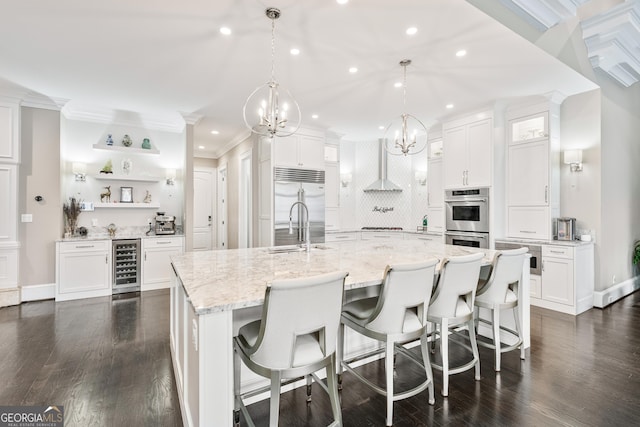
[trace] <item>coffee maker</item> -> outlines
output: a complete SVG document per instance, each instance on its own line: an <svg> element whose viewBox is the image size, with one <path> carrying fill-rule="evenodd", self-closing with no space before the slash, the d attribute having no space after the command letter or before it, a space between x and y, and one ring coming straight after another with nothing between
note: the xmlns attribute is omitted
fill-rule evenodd
<svg viewBox="0 0 640 427"><path fill-rule="evenodd" d="M576 222L576 218L565 217L555 218L553 225L554 235L554 240L569 240L567 241L575 240L576 236L575 232Z"/></svg>
<svg viewBox="0 0 640 427"><path fill-rule="evenodd" d="M175 216L165 215L165 212L157 212L155 219L155 235L162 235L175 234Z"/></svg>

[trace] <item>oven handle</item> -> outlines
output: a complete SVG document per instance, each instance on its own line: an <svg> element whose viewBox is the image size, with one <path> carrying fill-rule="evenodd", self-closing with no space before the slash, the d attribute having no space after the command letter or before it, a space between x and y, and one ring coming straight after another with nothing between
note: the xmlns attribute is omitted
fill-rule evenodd
<svg viewBox="0 0 640 427"><path fill-rule="evenodd" d="M466 198L462 199L446 199L445 202L450 203L455 203L474 202L482 202L486 203L488 201L487 198Z"/></svg>
<svg viewBox="0 0 640 427"><path fill-rule="evenodd" d="M463 232L452 232L449 231L445 232L445 235L460 237L479 238L483 239L487 239L487 236L481 233Z"/></svg>

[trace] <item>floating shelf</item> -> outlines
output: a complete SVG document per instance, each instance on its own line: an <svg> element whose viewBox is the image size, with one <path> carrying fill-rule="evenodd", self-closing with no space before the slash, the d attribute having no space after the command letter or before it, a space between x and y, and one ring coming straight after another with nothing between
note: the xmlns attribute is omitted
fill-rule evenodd
<svg viewBox="0 0 640 427"><path fill-rule="evenodd" d="M115 181L126 181L149 182L158 182L162 181L162 178L149 176L124 175L111 174L99 174L94 176L95 180Z"/></svg>
<svg viewBox="0 0 640 427"><path fill-rule="evenodd" d="M157 209L161 206L157 203L108 203L94 202L93 204L94 208L110 208L133 209Z"/></svg>
<svg viewBox="0 0 640 427"><path fill-rule="evenodd" d="M129 153L140 154L156 154L154 155L161 154L159 150L153 148L149 149L137 148L133 147L117 146L115 145L111 146L104 144L94 144L93 147L95 149L109 151L116 151Z"/></svg>

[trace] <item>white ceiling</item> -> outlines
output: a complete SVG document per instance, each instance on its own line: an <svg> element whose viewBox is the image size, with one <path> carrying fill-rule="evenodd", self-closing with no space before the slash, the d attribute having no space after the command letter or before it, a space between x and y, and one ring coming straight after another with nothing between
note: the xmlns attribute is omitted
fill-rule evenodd
<svg viewBox="0 0 640 427"><path fill-rule="evenodd" d="M482 107L495 100L542 94L557 90L567 96L593 89L598 86L462 0L353 0L342 6L331 0L192 0L185 2L162 0L112 0L104 2L80 0L33 0L4 2L0 16L0 86L16 86L49 97L69 99L69 107L92 106L161 115L169 120L181 120L179 113L203 116L195 131L196 144L208 147L203 153L218 156L221 149L243 135L242 106L247 96L270 77L271 21L263 14L266 6L280 7L283 15L276 22L276 79L293 93L302 108L303 125L325 128L355 141L381 137L378 126L385 125L402 112L402 91L392 84L403 79L399 60L409 58L414 62L407 70L407 111L430 124L450 115ZM232 29L230 37L219 33L221 25ZM414 25L418 33L409 37L404 31ZM302 50L298 57L288 54L292 46ZM464 48L469 54L459 59L454 54ZM353 65L360 71L353 75L347 71ZM444 109L447 102L456 105L453 110ZM220 135L211 135L212 128L220 131ZM311 114L319 114L317 121L310 118Z"/></svg>

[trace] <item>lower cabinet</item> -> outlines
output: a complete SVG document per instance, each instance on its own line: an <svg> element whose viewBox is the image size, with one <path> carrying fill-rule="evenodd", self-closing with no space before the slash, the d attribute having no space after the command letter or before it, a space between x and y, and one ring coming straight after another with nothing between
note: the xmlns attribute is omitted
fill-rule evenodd
<svg viewBox="0 0 640 427"><path fill-rule="evenodd" d="M325 234L325 242L331 242L350 241L354 241L359 240L360 232L353 231L355 232L343 232L329 233Z"/></svg>
<svg viewBox="0 0 640 427"><path fill-rule="evenodd" d="M594 254L593 243L575 246L547 245L542 245L542 272L539 289L534 292L533 278L538 276L532 276L531 297L531 304L553 310L575 315L579 314L593 307L594 287Z"/></svg>
<svg viewBox="0 0 640 427"><path fill-rule="evenodd" d="M142 239L142 249L141 253L142 261L142 279L141 290L143 291L170 287L172 274L170 256L177 255L184 253L184 237L159 237L155 238Z"/></svg>
<svg viewBox="0 0 640 427"><path fill-rule="evenodd" d="M62 301L83 298L106 296L112 294L111 281L111 240L96 240L92 241L72 242L56 242L56 288L55 297L56 301Z"/></svg>

